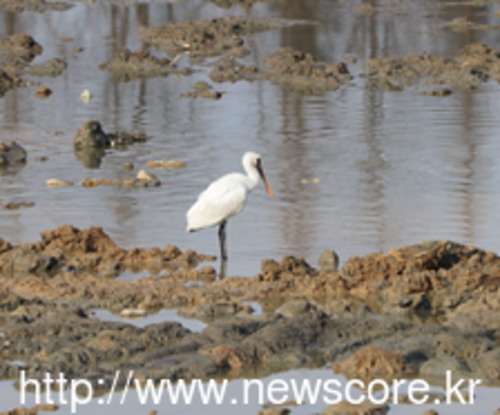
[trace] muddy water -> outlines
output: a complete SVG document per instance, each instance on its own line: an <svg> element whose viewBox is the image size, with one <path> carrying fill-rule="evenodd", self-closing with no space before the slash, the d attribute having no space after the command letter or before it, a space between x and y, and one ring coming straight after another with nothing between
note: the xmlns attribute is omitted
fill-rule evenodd
<svg viewBox="0 0 500 415"><path fill-rule="evenodd" d="M262 152L265 170L277 196L269 200L261 187L253 195L244 214L229 223L230 274L252 275L259 271L261 257L280 257L287 253L302 254L314 263L323 249L336 249L344 262L350 255L359 255L429 238L447 238L500 252L497 215L500 198L500 174L495 161L500 157L497 83L491 80L474 93L457 91L447 98L425 97L420 90L394 93L367 90L358 76L366 59L381 56L404 56L425 51L453 57L467 42L482 41L495 48L498 30L456 32L444 26L454 18L463 16L480 23L496 24L495 5L475 7L457 2L417 1L377 6L375 14L365 17L351 12L354 2L323 1L312 4L295 0L276 4L255 4L248 12L236 6L226 11L209 2L157 3L124 6L101 2L91 5L82 3L65 12L21 13L0 12L1 34L29 32L45 49L34 63L58 56L68 61L68 68L61 77L40 79L55 92L48 100L34 99L34 87L10 91L0 102L0 138L17 140L29 150L29 164L14 176L4 176L0 183L2 199L10 201L33 200L35 208L0 212L1 237L14 242L34 241L42 230L68 223L81 227L101 225L121 246L161 246L170 243L208 253L219 254L215 229L192 235L186 234L184 213L207 183L225 173L240 170L240 156L248 149ZM253 53L244 60L255 63L280 46L290 46L313 53L320 59L329 62L355 56L357 63L348 65L355 78L351 86L319 96L300 98L265 81L217 85L217 89L227 92L220 101L181 99L176 94L186 92L196 80L208 80L206 69L177 81L173 76L120 83L97 66L121 48L139 49L138 26L228 15L270 16L309 20L313 22L250 36L245 44ZM79 125L90 117L101 121L105 130L139 129L153 136L152 141L121 151L109 151L97 169L84 166L73 154L72 137ZM80 186L48 190L43 183L52 177L80 182L85 177L126 177L122 163L130 159L138 170L150 159L184 159L188 167L176 172L158 171L163 187L143 191L111 188L84 189ZM88 87L93 99L86 105L78 97ZM46 163L33 161L38 155L50 156ZM74 42L61 42L63 35L74 38ZM80 54L73 51L75 46L84 48ZM319 183L302 183L317 178Z"/></svg>

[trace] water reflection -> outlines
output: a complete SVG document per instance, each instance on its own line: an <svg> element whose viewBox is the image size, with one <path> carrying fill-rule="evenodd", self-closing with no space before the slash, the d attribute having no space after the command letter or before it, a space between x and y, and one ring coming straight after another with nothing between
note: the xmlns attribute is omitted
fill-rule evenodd
<svg viewBox="0 0 500 415"><path fill-rule="evenodd" d="M367 17L352 12L353 2L289 0L285 2L257 3L247 10L237 7L224 10L209 2L164 3L154 1L128 7L111 3L79 4L64 12L31 13L2 12L0 34L29 32L45 49L34 63L61 56L69 65L61 77L39 79L55 92L45 101L34 99L34 87L9 91L0 101L0 130L4 139L15 139L29 150L29 164L13 177L4 177L0 184L4 197L20 196L36 202L36 207L18 212L0 211L3 238L17 243L38 240L40 231L67 223L80 227L101 226L124 248L172 244L218 255L217 229L189 235L185 231L185 213L205 184L230 171L238 171L241 154L248 150L261 152L270 183L276 188L277 197L269 201L258 187L243 216L233 219L228 237L229 255L228 274L252 275L259 271L260 259L291 254L305 255L313 264L323 249L336 249L343 262L349 257L438 236L499 251L496 211L500 193L500 172L496 165L500 149L494 137L500 132L497 117L498 85L492 80L474 93L457 92L446 98L427 97L412 89L399 93L367 90L359 75L366 60L383 55L404 56L425 51L452 57L468 42L481 41L494 48L498 41L498 30L456 32L443 25L461 16L477 23L496 24L493 5L475 7L442 1L371 2L376 11ZM178 99L176 94L187 91L198 80L208 81L206 67L189 77L167 77L121 83L97 66L125 46L133 51L145 46L138 38L138 27L199 18L211 18L230 15L270 16L313 21L246 37L245 44L252 53L242 61L256 64L278 47L288 46L307 51L328 62L340 60L342 56L357 58L347 64L355 78L351 86L319 96L300 98L266 82L224 84L217 88L227 92L220 101ZM53 177L78 183L85 177L123 178L136 175L122 171L123 162L129 160L140 170L149 159L185 159L188 167L179 171L155 171L164 184L161 188L140 190L113 187L46 189L44 181ZM95 157L83 157L73 152L72 134L87 119L97 119L109 130L142 130L153 137L149 143ZM88 87L93 99L86 105L78 97ZM34 163L34 156L44 154L50 155L47 163ZM83 53L73 53L74 46L83 47ZM73 42L62 42L62 36L74 38ZM164 56L161 51L150 51L158 57ZM302 182L317 177L318 183ZM188 65L187 56L179 64Z"/></svg>

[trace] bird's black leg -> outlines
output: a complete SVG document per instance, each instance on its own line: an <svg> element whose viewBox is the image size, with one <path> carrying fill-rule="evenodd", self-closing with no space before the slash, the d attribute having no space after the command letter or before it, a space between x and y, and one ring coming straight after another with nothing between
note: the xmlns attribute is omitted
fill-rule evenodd
<svg viewBox="0 0 500 415"><path fill-rule="evenodd" d="M225 230L227 221L223 221L220 225L219 230L219 236L221 252L221 259L223 260L227 260L226 241L226 235Z"/></svg>
<svg viewBox="0 0 500 415"><path fill-rule="evenodd" d="M221 261L220 274L219 278L221 279L225 278L227 266L227 262L226 239L226 235L225 230L227 222L228 221L223 221L220 225L219 230L219 234L221 253Z"/></svg>

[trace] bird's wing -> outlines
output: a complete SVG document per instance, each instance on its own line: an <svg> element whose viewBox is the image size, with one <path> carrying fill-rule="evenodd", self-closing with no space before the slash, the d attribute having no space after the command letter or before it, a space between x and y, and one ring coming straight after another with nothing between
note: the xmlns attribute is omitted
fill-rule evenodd
<svg viewBox="0 0 500 415"><path fill-rule="evenodd" d="M241 212L245 204L247 193L247 188L241 183L230 178L222 178L211 184L205 191L201 193L196 203L187 211L188 230L195 230L216 225Z"/></svg>

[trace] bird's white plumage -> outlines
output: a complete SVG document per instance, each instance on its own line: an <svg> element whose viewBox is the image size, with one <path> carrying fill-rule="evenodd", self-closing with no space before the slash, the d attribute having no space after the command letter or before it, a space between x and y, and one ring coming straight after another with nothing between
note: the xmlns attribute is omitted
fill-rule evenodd
<svg viewBox="0 0 500 415"><path fill-rule="evenodd" d="M207 189L200 194L196 203L187 211L188 230L193 231L208 227L217 225L226 220L238 214L243 210L246 200L247 195L249 191L242 180L245 176L237 173L233 173L225 176L212 183Z"/></svg>
<svg viewBox="0 0 500 415"><path fill-rule="evenodd" d="M187 213L188 231L193 231L217 225L238 214L243 210L248 194L255 189L259 182L259 174L257 166L260 161L260 155L253 152L248 152L243 155L242 163L247 174L233 173L224 176L209 185L207 189L200 194L197 200Z"/></svg>

